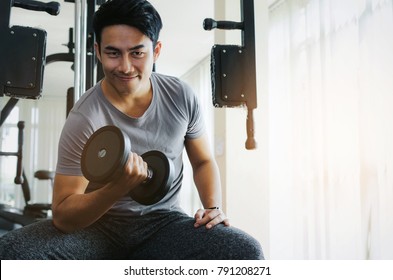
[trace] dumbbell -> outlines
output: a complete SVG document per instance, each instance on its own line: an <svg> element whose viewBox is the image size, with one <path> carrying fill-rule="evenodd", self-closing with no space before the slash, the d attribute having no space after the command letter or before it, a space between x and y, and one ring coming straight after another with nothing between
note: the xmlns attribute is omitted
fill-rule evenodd
<svg viewBox="0 0 393 280"><path fill-rule="evenodd" d="M114 181L122 174L131 150L131 142L128 136L121 131L117 126L109 125L101 128L93 133L84 146L81 159L81 167L83 175L91 182L105 184ZM174 179L175 172L173 162L169 159L161 151L153 150L140 155L148 166L148 174L147 179L129 193L132 199L141 204L148 205L154 204L161 200L167 194Z"/></svg>

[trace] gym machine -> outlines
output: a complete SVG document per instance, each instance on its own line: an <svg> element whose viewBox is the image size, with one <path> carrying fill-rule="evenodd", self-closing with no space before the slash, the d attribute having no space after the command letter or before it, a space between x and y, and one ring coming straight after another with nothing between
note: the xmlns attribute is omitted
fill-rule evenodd
<svg viewBox="0 0 393 280"><path fill-rule="evenodd" d="M84 91L92 86L103 77L102 67L96 59L94 48L94 34L92 26L92 19L97 5L101 5L106 0L64 0L75 4L75 27L69 29L69 41L67 45L68 53L57 53L46 56L46 31L34 28L18 26L9 27L11 8L16 7L37 11L44 11L52 15L58 15L60 11L60 4L56 2L45 3L31 0L0 0L0 7L1 15L0 20L0 34L4 39L0 45L0 53L4 56L0 61L0 97L5 96L11 97L1 111L0 128L20 99L39 99L41 96L44 72L45 66L55 62L73 62L72 69L74 73L74 87L69 88L67 92L67 115L75 103ZM22 165L23 137L24 121L19 121L18 126L18 152L0 152L0 156L17 156L17 170L14 182L21 185L26 206L21 210L4 205L0 205L0 217L12 222L23 226L31 223L41 218L45 218L47 213L51 208L50 204L29 203L30 199L30 187ZM39 170L34 173L34 178L41 180L50 180L53 186L54 171ZM75 43L73 37L75 29ZM27 43L30 48L26 48Z"/></svg>
<svg viewBox="0 0 393 280"><path fill-rule="evenodd" d="M4 0L0 2L0 10L3 11L0 20L0 32L2 39L2 44L0 44L0 52L2 56L2 64L5 67L0 67L0 96L5 95L18 98L28 98L35 99L39 98L42 90L43 75L45 60L46 34L45 30L22 26L9 26L11 7L13 6L31 10L44 11L52 15L57 15L60 10L60 6L57 2L43 3L37 1L17 0ZM24 66L21 70L20 64ZM26 49L26 45L31 46Z"/></svg>
<svg viewBox="0 0 393 280"><path fill-rule="evenodd" d="M60 4L56 2L45 3L31 0L1 0L0 5L1 16L0 21L0 35L4 38L0 47L0 52L3 56L0 62L0 97L6 96L10 98L1 111L0 122L0 128L20 99L39 99L41 95L45 66L55 62L73 62L72 68L74 72L74 87L69 88L67 92L67 115L75 103L84 91L92 86L103 77L102 67L96 59L94 49L94 34L92 26L92 19L97 5L101 5L106 0L64 0L75 4L75 27L69 30L68 52L53 54L46 56L46 30L20 26L10 26L10 15L12 6L37 11L44 11L52 15L58 15L60 11ZM0 156L17 156L17 170L14 182L21 185L26 206L21 210L4 205L0 205L0 217L12 222L23 226L45 217L51 206L50 204L30 204L30 187L22 166L23 138L24 121L19 121L18 126L18 152L0 152ZM39 170L34 173L34 178L41 180L50 180L53 186L54 171ZM75 29L75 43L73 33Z"/></svg>
<svg viewBox="0 0 393 280"><path fill-rule="evenodd" d="M76 102L85 91L93 86L98 81L103 78L103 74L101 66L96 57L94 47L95 38L92 24L96 6L103 4L106 0L63 0L66 2L75 3L75 21L74 26L75 36L75 42L72 44L74 48L74 63L73 67L74 73L74 86L71 90L73 93L73 102ZM72 37L71 32L70 34L70 40Z"/></svg>
<svg viewBox="0 0 393 280"><path fill-rule="evenodd" d="M10 98L2 110L0 120L0 128L17 103L20 98L33 99L38 99L41 95L45 62L46 42L46 30L22 26L10 26L10 15L12 6L30 10L39 11L44 11L51 15L57 16L60 11L60 4L56 2L42 3L42 2L27 0L7 0L5 1L0 1L0 10L2 14L0 18L0 35L3 39L0 45L0 54L2 55L0 71L0 97L4 96L9 96ZM17 161L16 174L14 182L21 185L26 205L23 210L18 209L5 205L0 205L0 217L16 224L25 225L32 223L38 218L45 217L50 208L50 204L30 204L30 190L26 176L23 170L23 137L24 121L18 121L18 150L15 152L0 152L0 156L17 156ZM44 179L53 180L53 173L48 171L37 171L34 176L39 179ZM27 44L30 48L25 48Z"/></svg>
<svg viewBox="0 0 393 280"><path fill-rule="evenodd" d="M254 138L254 129L253 110L257 108L256 85L255 37L254 6L254 0L241 0L241 22L225 21L216 21L210 18L204 19L203 26L205 30L219 29L230 30L237 29L241 30L242 36L242 46L232 45L213 45L211 52L211 67L212 93L213 105L216 107L239 107L246 106L248 111L246 124L247 138L245 145L246 149L256 149L256 142Z"/></svg>

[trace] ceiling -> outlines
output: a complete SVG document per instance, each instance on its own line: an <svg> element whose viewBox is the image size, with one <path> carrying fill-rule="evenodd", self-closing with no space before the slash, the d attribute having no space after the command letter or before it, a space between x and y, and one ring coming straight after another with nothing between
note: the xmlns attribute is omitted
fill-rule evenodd
<svg viewBox="0 0 393 280"><path fill-rule="evenodd" d="M163 22L163 28L160 36L163 46L161 54L156 66L158 72L179 76L186 72L202 59L208 55L213 44L213 32L208 32L203 29L203 19L209 17L213 17L213 11L214 1L210 0L149 0L160 14ZM47 55L60 52L68 52L66 45L68 41L68 29L74 25L74 17L75 7L74 3L64 2L64 0L57 0L61 5L61 10L59 16L51 16L45 13L13 8L11 14L11 25L18 25L42 28L47 31ZM45 73L46 76L51 76L51 73ZM51 2L48 0L40 1L43 2Z"/></svg>
<svg viewBox="0 0 393 280"><path fill-rule="evenodd" d="M163 29L160 37L163 44L163 47L160 59L157 64L157 71L172 74L179 76L187 71L194 65L204 58L209 54L214 41L214 33L203 30L203 19L213 17L214 11L214 1L210 0L150 0L162 17L163 25Z"/></svg>

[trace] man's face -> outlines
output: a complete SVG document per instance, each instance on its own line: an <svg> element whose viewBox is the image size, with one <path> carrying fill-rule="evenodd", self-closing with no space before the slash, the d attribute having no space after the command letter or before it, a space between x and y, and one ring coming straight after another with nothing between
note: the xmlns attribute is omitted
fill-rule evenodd
<svg viewBox="0 0 393 280"><path fill-rule="evenodd" d="M129 95L127 94L142 95L150 90L150 77L154 63L159 55L161 45L159 41L153 51L153 42L136 28L125 25L112 25L104 28L102 32L100 48L96 45L96 52L99 59L101 61L105 77L104 81L106 89L112 94Z"/></svg>

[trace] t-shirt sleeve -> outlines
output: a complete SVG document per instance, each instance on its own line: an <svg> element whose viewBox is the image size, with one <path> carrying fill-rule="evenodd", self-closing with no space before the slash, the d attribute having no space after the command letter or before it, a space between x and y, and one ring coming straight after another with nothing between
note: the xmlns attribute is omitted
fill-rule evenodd
<svg viewBox="0 0 393 280"><path fill-rule="evenodd" d="M78 113L73 112L69 114L69 115L63 128L60 138L58 148L58 158L56 172L60 174L78 176L82 175L81 166L81 157L84 145L87 141L88 138L94 131L91 125L82 115Z"/></svg>
<svg viewBox="0 0 393 280"><path fill-rule="evenodd" d="M193 139L194 139L198 138L204 134L205 130L205 126L201 108L200 102L198 97L194 92L189 85L185 84L184 87L186 93L188 104L187 108L188 108L189 123L187 129L186 138Z"/></svg>

